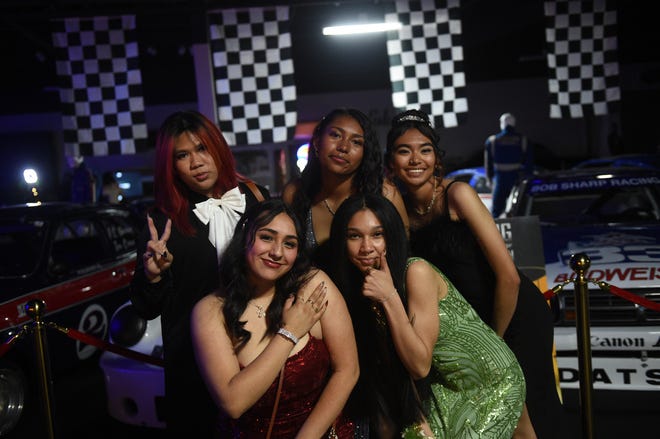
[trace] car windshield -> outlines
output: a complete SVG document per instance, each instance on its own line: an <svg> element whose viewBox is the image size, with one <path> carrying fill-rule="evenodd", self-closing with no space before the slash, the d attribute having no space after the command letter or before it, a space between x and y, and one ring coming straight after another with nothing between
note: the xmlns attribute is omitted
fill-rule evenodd
<svg viewBox="0 0 660 439"><path fill-rule="evenodd" d="M578 192L565 194L549 193L538 194L530 198L530 202L527 209L529 215L538 215L542 222L560 224L591 223L627 223L646 222L660 219L659 202L651 188L642 186L632 187L610 188L601 192Z"/></svg>
<svg viewBox="0 0 660 439"><path fill-rule="evenodd" d="M32 273L35 270L44 246L46 225L45 221L37 221L25 223L21 222L12 222L4 221L0 223L0 277L18 277Z"/></svg>

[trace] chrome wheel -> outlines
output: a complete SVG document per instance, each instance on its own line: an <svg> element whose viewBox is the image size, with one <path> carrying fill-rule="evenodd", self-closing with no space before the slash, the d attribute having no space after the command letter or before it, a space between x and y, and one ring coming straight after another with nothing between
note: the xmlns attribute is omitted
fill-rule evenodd
<svg viewBox="0 0 660 439"><path fill-rule="evenodd" d="M25 397L25 387L26 383L24 375L20 370L4 365L0 365L0 437L12 430L17 423L24 409Z"/></svg>

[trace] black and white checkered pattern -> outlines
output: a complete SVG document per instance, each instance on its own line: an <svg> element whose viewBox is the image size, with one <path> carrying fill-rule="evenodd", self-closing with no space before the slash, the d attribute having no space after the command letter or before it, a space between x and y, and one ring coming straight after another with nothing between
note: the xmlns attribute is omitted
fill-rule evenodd
<svg viewBox="0 0 660 439"><path fill-rule="evenodd" d="M554 0L544 2L546 21L546 41L548 45L548 53L547 58L550 71L549 90L551 97L550 118L580 118L586 115L605 115L612 111L616 102L620 101L619 68L617 57L617 14L607 0L582 1L576 0Z"/></svg>
<svg viewBox="0 0 660 439"><path fill-rule="evenodd" d="M68 155L93 155L98 156L141 152L146 149L148 132L145 118L141 76L138 64L138 47L135 39L135 16L72 18L54 21L52 34L57 58L56 68L60 81L60 97L62 106L65 150Z"/></svg>
<svg viewBox="0 0 660 439"><path fill-rule="evenodd" d="M396 0L394 4L394 11L386 13L386 22L402 22L402 29L388 33L387 50L389 58L393 105L398 110L419 109L434 117L436 126L452 127L464 122L468 110L461 38L461 22L459 16L459 0L432 0L406 1Z"/></svg>
<svg viewBox="0 0 660 439"><path fill-rule="evenodd" d="M297 121L296 104L296 94L290 32L289 7L278 7L223 10L209 13L210 33L210 45L219 125L230 144L238 145L283 142L293 138Z"/></svg>

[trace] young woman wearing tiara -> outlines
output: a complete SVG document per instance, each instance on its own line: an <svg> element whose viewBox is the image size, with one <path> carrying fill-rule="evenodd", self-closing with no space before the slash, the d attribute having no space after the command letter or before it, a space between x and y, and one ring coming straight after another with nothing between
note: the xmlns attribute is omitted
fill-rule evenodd
<svg viewBox="0 0 660 439"><path fill-rule="evenodd" d="M515 265L489 211L469 184L444 178L439 136L432 126L426 113L416 110L408 110L394 117L387 139L385 159L390 175L402 189L410 224L410 239L412 255L424 258L439 268L463 295L485 323L492 327L496 334L503 338L516 356L523 370L527 386L526 404L515 437L560 438L563 412L557 390L553 364L553 320L551 312L541 292Z"/></svg>

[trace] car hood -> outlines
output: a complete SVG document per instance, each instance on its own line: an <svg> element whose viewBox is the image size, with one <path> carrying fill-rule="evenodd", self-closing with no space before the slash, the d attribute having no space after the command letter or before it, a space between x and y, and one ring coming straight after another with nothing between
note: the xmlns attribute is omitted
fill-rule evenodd
<svg viewBox="0 0 660 439"><path fill-rule="evenodd" d="M597 281L603 281L623 289L657 287L660 283L660 226L655 224L642 226L580 226L564 227L560 226L542 227L542 231L547 279L550 287L574 278L575 274L570 265L570 259L573 254L586 253L590 260L590 266L585 277Z"/></svg>

